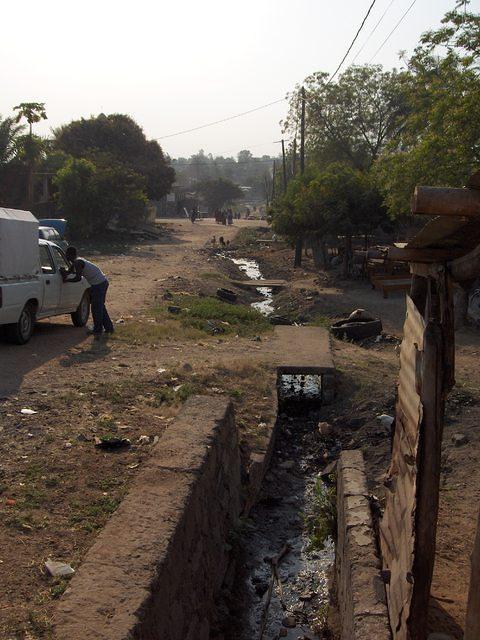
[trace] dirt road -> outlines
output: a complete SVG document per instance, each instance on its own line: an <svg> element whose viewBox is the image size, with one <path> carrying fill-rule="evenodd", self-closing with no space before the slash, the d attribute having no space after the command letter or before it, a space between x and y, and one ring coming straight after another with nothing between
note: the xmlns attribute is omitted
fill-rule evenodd
<svg viewBox="0 0 480 640"><path fill-rule="evenodd" d="M263 223L256 221L238 220L233 227L218 225L211 219L200 220L193 224L187 219L161 221L167 232L163 241L134 247L125 255L85 255L103 269L110 281L107 301L110 314L114 320L126 315L135 315L151 304L156 284L170 277L180 276L188 278L200 270L206 271L206 258L195 251L211 244L212 236L223 236L225 241L233 239L239 228L257 227ZM39 322L30 343L22 347L0 343L1 362L0 377L0 397L6 397L19 391L24 381L40 389L38 374L43 372L50 381L55 374L53 368L75 347L85 347L92 339L86 337L84 329L75 329L67 316ZM56 379L59 391L62 386L61 377Z"/></svg>

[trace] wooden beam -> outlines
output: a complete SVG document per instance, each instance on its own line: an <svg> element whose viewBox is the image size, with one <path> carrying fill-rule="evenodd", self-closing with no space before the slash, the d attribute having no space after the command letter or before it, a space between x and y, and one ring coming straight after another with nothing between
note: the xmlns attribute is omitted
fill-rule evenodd
<svg viewBox="0 0 480 640"><path fill-rule="evenodd" d="M426 263L443 262L449 260L453 260L461 255L465 252L461 249L447 248L443 249L427 248L414 248L404 247L406 248L388 247L388 259L395 261Z"/></svg>
<svg viewBox="0 0 480 640"><path fill-rule="evenodd" d="M415 189L411 206L413 214L437 216L462 216L470 218L475 217L480 215L480 191L475 189L461 188L447 188L439 187L417 186Z"/></svg>
<svg viewBox="0 0 480 640"><path fill-rule="evenodd" d="M450 262L448 266L449 266L451 276L454 281L459 282L474 280L480 275L480 244L471 252Z"/></svg>

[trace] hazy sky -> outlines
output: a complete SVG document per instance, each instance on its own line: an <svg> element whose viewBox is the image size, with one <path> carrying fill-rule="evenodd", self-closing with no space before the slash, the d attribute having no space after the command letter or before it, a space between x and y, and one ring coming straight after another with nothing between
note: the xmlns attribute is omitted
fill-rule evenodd
<svg viewBox="0 0 480 640"><path fill-rule="evenodd" d="M143 127L148 137L156 138L242 112L282 97L307 75L316 70L333 71L343 56L371 2L364 0L199 0L85 0L78 2L63 0L26 0L22 3L2 3L2 35L0 41L0 114L6 117L17 103L28 101L45 102L49 119L34 129L41 134L48 134L50 128L80 117L101 113L128 113ZM279 123L286 110L285 102L244 117L193 133L160 140L164 150L173 157L192 154L202 148L214 154L229 155L249 147L255 155L279 152L273 142L281 137ZM418 0L407 17L375 59L387 67L398 65L398 50L412 50L422 32L438 25L444 13L455 5L455 0ZM357 59L357 63L368 62L412 0L394 0L386 16ZM378 0L347 63L363 44L391 0ZM470 10L480 11L480 0L472 0Z"/></svg>

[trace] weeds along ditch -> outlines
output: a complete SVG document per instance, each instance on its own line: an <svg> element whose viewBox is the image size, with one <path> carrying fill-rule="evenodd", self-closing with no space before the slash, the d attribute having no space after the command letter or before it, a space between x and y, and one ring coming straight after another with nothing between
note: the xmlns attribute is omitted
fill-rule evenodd
<svg viewBox="0 0 480 640"><path fill-rule="evenodd" d="M288 404L282 404L277 424L277 436L273 458L264 480L258 501L247 518L243 519L238 530L232 533L229 543L233 546L234 565L218 603L218 618L211 640L275 640L279 638L322 640L330 638L328 627L329 593L329 580L334 558L334 533L336 529L335 486L332 478L321 479L320 470L337 457L340 447L338 442L319 433L318 424L322 419L322 407L293 402L290 397Z"/></svg>

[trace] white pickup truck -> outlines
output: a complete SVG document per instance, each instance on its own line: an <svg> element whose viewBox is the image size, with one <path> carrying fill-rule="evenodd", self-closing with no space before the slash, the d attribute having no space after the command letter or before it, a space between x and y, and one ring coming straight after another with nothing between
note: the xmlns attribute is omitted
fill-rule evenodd
<svg viewBox="0 0 480 640"><path fill-rule="evenodd" d="M29 213L0 209L0 266L3 270L0 274L0 323L3 327L7 337L18 344L25 344L31 338L36 320L58 315L70 314L74 326L84 326L88 321L90 310L89 285L84 278L78 282L64 282L60 271L61 267L68 268L68 264L62 250L55 243L38 239L38 223L32 234L28 224L20 225L21 234L16 231L12 232L11 217L22 218L21 214ZM18 236L17 247L12 245ZM29 236L34 235L35 246ZM17 221L32 222L28 219ZM9 246L4 245L9 240Z"/></svg>

